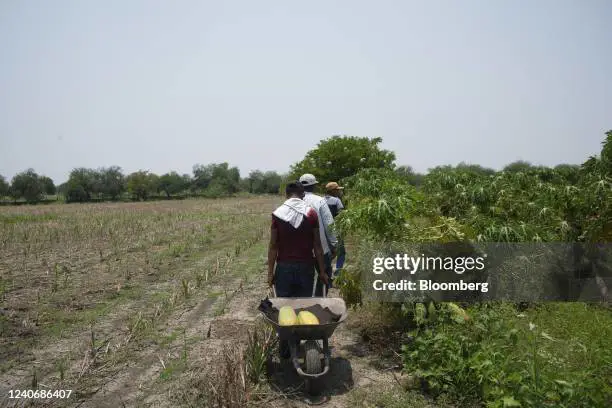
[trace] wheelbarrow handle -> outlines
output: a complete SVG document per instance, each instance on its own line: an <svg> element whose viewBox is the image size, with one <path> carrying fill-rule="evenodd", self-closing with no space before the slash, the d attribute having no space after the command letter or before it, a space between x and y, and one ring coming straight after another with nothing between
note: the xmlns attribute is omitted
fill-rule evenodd
<svg viewBox="0 0 612 408"><path fill-rule="evenodd" d="M315 270L314 277L314 279L312 293L312 297L315 297L316 292L316 288L317 282L319 279L318 274ZM327 293L327 285L323 282L322 281L323 297L326 297Z"/></svg>

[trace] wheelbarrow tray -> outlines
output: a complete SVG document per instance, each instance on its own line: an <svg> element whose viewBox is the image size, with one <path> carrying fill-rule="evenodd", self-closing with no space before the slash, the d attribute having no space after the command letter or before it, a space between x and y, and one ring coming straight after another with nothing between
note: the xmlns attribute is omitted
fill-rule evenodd
<svg viewBox="0 0 612 408"><path fill-rule="evenodd" d="M339 298L318 297L300 298L287 298L278 297L274 298L268 298L274 308L279 309L284 306L291 306L294 310L307 308L312 306L319 305L323 308L328 308L333 313L341 316L337 322L315 325L302 325L280 326L278 322L274 321L264 314L264 318L267 322L275 327L280 339L285 340L291 339L310 340L315 340L328 339L333 333L338 325L344 322L347 317L347 308L343 299Z"/></svg>

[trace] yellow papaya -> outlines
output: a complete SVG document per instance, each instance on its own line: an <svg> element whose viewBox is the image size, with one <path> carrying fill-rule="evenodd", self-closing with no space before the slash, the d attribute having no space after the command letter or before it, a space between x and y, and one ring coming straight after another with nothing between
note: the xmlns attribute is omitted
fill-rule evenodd
<svg viewBox="0 0 612 408"><path fill-rule="evenodd" d="M282 326L287 326L296 325L298 320L294 310L289 306L282 306L279 310L279 325Z"/></svg>
<svg viewBox="0 0 612 408"><path fill-rule="evenodd" d="M317 317L312 313L308 311L300 311L297 317L298 323L298 324L303 325L318 325L319 321Z"/></svg>

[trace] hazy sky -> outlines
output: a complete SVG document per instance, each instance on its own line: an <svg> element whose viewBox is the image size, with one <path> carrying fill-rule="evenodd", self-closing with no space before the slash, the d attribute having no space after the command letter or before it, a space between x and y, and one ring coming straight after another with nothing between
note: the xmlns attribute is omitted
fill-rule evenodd
<svg viewBox="0 0 612 408"><path fill-rule="evenodd" d="M29 167L62 183L72 168L120 165L126 173L146 168L159 174L171 170L190 173L194 163L226 162L239 167L243 176L253 169L285 171L320 140L336 134L383 137L383 147L396 151L398 164L407 164L420 171L441 164L456 164L462 161L498 168L519 158L541 164L580 163L600 151L605 131L612 128L612 2L608 0L573 0L323 1L83 0L65 1L1 0L0 9L0 173L8 178Z"/></svg>

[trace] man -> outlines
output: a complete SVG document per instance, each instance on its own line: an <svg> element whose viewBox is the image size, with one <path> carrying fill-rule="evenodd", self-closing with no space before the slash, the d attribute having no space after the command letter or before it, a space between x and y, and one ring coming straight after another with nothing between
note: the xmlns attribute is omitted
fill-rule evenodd
<svg viewBox="0 0 612 408"><path fill-rule="evenodd" d="M337 182L329 182L326 186L326 192L325 199L334 219L344 208L341 198L343 194L343 187L339 186ZM339 239L338 241L336 267L334 273L334 278L338 275L344 264L345 258L345 249L343 240Z"/></svg>
<svg viewBox="0 0 612 408"><path fill-rule="evenodd" d="M312 293L315 265L321 270L324 270L324 264L323 251L320 239L318 215L314 209L309 207L304 200L304 189L299 183L290 183L286 188L286 194L287 200L272 213L271 234L268 253L268 286L274 285L278 297L310 297ZM323 273L319 273L319 279L327 283L328 279Z"/></svg>
<svg viewBox="0 0 612 408"><path fill-rule="evenodd" d="M315 209L319 218L319 230L325 265L324 270L330 281L325 283L328 289L330 287L332 272L332 268L331 261L336 255L337 240L331 228L333 221L333 217L329 208L324 198L313 193L318 182L313 174L305 174L300 177L299 181L304 188L305 193L304 200L308 205ZM316 295L322 297L322 284L318 280ZM321 269L317 269L320 277Z"/></svg>
<svg viewBox="0 0 612 408"><path fill-rule="evenodd" d="M304 199L304 190L300 183L293 182L286 186L286 192L287 200L272 213L271 234L268 253L268 283L269 287L275 286L277 297L311 297L314 281L315 259L320 272L324 270L323 252L320 239L318 216L315 210L307 205ZM280 353L282 358L290 358L289 342L283 341L280 345ZM323 273L319 273L319 279L327 284L329 278ZM313 251L316 256L313 260Z"/></svg>

